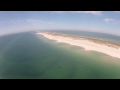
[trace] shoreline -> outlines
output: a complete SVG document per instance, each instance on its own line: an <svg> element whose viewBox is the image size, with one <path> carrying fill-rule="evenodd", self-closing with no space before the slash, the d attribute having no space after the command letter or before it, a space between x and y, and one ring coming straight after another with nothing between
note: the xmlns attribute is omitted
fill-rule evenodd
<svg viewBox="0 0 120 90"><path fill-rule="evenodd" d="M83 47L84 49L88 51L91 50L99 52L104 53L113 57L120 58L120 45L119 43L111 42L103 40L96 39L85 37L81 37L65 34L63 34L51 32L39 32L41 33L37 33L35 34L40 34L49 39L54 40L58 42L61 42L66 43L71 45Z"/></svg>

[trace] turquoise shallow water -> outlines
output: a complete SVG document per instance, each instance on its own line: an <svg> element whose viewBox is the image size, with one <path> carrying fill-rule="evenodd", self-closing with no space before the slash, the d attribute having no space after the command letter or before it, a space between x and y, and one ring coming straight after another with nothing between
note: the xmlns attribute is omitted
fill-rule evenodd
<svg viewBox="0 0 120 90"><path fill-rule="evenodd" d="M98 52L90 51L85 51L83 48L70 45L53 41L43 37L44 36L33 34L35 33L21 33L19 34L8 35L6 36L0 37L0 78L10 78L17 79L15 78L21 79L25 78L32 79L72 79L76 78L89 79L94 78L92 79L99 78L120 78L120 59L110 57L110 56Z"/></svg>

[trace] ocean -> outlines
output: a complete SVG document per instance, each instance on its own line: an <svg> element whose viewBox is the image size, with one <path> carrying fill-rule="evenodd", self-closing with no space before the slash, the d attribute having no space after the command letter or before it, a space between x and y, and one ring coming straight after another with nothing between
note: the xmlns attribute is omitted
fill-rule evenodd
<svg viewBox="0 0 120 90"><path fill-rule="evenodd" d="M69 45L70 44L60 43L53 40L50 40L40 35L38 35L32 32L26 32L28 33L10 34L12 35L1 36L0 39L0 78L3 79L110 79L119 79L120 77L120 59L116 58L114 58L105 54L93 51L87 51L83 49L85 48ZM120 42L120 37L112 35L89 32L79 31L55 31L53 32L57 32L69 34L81 36L85 36L89 37L102 39L109 40L117 42Z"/></svg>

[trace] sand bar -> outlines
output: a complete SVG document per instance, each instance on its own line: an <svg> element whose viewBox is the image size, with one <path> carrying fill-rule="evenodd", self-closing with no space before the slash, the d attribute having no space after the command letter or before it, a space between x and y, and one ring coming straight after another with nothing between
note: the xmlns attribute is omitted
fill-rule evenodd
<svg viewBox="0 0 120 90"><path fill-rule="evenodd" d="M104 53L113 57L115 57L120 58L120 43L113 42L109 41L101 40L92 38L84 37L77 36L66 34L57 33L53 32L39 32L36 34L40 34L49 39L54 40L58 42L61 42L66 43L72 45L79 46L85 48L85 50L90 50L97 51L103 53Z"/></svg>

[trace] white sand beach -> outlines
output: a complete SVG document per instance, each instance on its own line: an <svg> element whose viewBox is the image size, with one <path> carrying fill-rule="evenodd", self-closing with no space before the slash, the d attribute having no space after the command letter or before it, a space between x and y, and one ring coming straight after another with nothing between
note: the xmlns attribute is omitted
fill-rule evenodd
<svg viewBox="0 0 120 90"><path fill-rule="evenodd" d="M66 37L62 36L62 33L60 37L60 35L53 35L45 32L41 32L36 34L40 34L49 39L54 40L58 42L61 42L66 43L72 45L79 46L85 48L85 50L91 50L99 52L104 53L113 57L120 58L120 50L119 43L117 46L114 44L109 43L111 44L108 43L107 41L107 43L110 45L112 46L105 45L107 44L102 43L104 44L100 43L97 43L93 42L88 39L76 39L76 40L70 37ZM111 47L113 46L111 45L115 46L117 47ZM100 40L96 41L99 42L99 41Z"/></svg>

